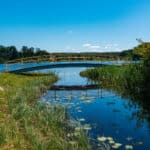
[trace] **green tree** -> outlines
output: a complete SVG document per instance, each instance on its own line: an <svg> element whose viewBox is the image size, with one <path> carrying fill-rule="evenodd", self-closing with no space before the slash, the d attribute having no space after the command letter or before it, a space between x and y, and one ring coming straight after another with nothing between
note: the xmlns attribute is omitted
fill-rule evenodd
<svg viewBox="0 0 150 150"><path fill-rule="evenodd" d="M15 46L9 46L11 47L7 47L7 53L8 57L10 60L15 59L17 59L19 56L19 54Z"/></svg>
<svg viewBox="0 0 150 150"><path fill-rule="evenodd" d="M134 54L140 55L144 61L146 60L150 60L150 43L146 42L148 43L143 43L134 48L133 53L134 51Z"/></svg>
<svg viewBox="0 0 150 150"><path fill-rule="evenodd" d="M29 48L27 46L23 46L21 50L22 57L30 57L34 56L34 48L33 47Z"/></svg>
<svg viewBox="0 0 150 150"><path fill-rule="evenodd" d="M37 48L35 54L35 55L39 56L40 55L48 55L49 54L46 50L42 50L39 48Z"/></svg>

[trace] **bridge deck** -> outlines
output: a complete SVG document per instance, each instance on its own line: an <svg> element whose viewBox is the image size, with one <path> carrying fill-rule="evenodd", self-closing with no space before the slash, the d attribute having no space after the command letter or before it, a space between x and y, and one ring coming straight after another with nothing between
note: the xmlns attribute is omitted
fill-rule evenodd
<svg viewBox="0 0 150 150"><path fill-rule="evenodd" d="M106 65L98 62L96 63L90 62L74 62L70 63L54 63L42 65L27 67L23 68L23 67L19 69L15 69L8 72L17 73L28 72L30 71L41 70L45 69L58 68L75 67L99 67L104 66Z"/></svg>
<svg viewBox="0 0 150 150"><path fill-rule="evenodd" d="M117 65L130 64L131 62L125 61L77 61L67 62L63 61L65 62L33 62L35 63L31 62L25 63L20 62L22 63L5 64L0 64L0 72L12 72L16 73L21 72L27 72L37 70L46 69L55 68L72 67L99 67L107 65ZM132 62L132 63L136 63L134 62Z"/></svg>

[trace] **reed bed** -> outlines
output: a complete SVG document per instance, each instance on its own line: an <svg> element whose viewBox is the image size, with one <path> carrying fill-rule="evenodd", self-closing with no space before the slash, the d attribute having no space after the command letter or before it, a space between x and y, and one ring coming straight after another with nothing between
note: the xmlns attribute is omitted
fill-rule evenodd
<svg viewBox="0 0 150 150"><path fill-rule="evenodd" d="M128 93L128 95L133 96L137 95L137 96L141 95L144 91L144 82L143 65L141 64L131 64L133 65L115 66L107 66L98 68L90 69L84 71L80 73L81 76L86 77L94 82L99 84L101 88L109 89L110 90L114 90L122 94L124 94Z"/></svg>

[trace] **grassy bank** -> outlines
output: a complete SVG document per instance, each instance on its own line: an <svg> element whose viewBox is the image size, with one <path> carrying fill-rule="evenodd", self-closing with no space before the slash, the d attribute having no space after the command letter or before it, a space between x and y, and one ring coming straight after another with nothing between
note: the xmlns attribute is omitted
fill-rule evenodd
<svg viewBox="0 0 150 150"><path fill-rule="evenodd" d="M144 70L145 70L142 64L133 64L135 65L117 66L109 66L98 68L86 70L80 73L81 76L86 77L95 82L101 85L100 86L100 87L114 90L124 95L128 95L131 97L140 97L146 93L145 82Z"/></svg>
<svg viewBox="0 0 150 150"><path fill-rule="evenodd" d="M84 150L88 149L88 141L84 134L80 132L75 134L74 127L70 126L68 117L65 108L61 106L53 107L49 104L43 104L37 99L58 79L53 75L19 75L6 73L2 73L0 76L0 149L5 150L24 150L22 149L41 150Z"/></svg>

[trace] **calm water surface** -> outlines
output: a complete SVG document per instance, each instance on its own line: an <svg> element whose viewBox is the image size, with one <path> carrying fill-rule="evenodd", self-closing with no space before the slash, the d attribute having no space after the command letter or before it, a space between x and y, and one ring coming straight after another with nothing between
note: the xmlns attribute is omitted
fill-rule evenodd
<svg viewBox="0 0 150 150"><path fill-rule="evenodd" d="M88 132L89 137L93 139L97 140L98 137L112 137L115 142L123 144L119 149L124 150L126 145L132 145L133 149L140 150L150 150L150 134L149 123L145 120L143 115L139 119L136 114L140 112L140 106L133 105L131 100L123 98L115 93L106 90L96 89L98 90L70 91L48 91L42 98L43 101L50 102L54 104L61 104L68 107L69 113L72 118L78 120L82 125L89 124L91 128ZM80 77L79 72L87 68L66 68L64 69L53 69L53 71L59 75L60 79L55 85L85 85L90 83L84 78ZM106 140L105 143L109 143ZM50 71L49 69L45 71Z"/></svg>

